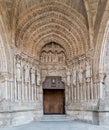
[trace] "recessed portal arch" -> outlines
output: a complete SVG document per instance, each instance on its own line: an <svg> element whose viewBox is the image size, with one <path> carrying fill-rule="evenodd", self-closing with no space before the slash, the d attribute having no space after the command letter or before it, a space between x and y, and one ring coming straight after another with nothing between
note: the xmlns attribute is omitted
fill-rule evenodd
<svg viewBox="0 0 109 130"><path fill-rule="evenodd" d="M43 46L40 52L40 58L41 74L42 80L43 98L43 108L44 114L65 114L65 103L66 105L65 97L66 89L65 91L66 73L66 54L66 50L59 44L55 42L50 42Z"/></svg>

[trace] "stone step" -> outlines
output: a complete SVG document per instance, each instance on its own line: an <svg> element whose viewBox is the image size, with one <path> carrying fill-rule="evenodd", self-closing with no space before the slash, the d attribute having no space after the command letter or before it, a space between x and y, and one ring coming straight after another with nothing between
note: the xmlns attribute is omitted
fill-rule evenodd
<svg viewBox="0 0 109 130"><path fill-rule="evenodd" d="M72 118L65 115L44 115L41 119L41 121L72 121L73 119Z"/></svg>

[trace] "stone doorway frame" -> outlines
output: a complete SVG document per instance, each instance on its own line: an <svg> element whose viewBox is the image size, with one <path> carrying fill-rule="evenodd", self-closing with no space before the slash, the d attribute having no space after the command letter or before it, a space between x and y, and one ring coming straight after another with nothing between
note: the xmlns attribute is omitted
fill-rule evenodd
<svg viewBox="0 0 109 130"><path fill-rule="evenodd" d="M65 88L65 84L62 80L62 77L60 76L46 76L46 77L43 83L42 84L43 98L43 115L45 115L44 110L44 90L60 90L64 91L64 102L63 115L66 114L66 95L65 97L66 93L65 90L66 92ZM53 79L57 80L55 81L59 83L53 84L55 83L51 84L53 83L50 84L50 81L51 80ZM46 84L48 84L50 85L48 85ZM59 86L60 84L60 88ZM53 115L55 115L54 113ZM48 82L47 81L48 79ZM55 87L55 85L56 85L56 86ZM51 113L51 115L52 115L52 114Z"/></svg>

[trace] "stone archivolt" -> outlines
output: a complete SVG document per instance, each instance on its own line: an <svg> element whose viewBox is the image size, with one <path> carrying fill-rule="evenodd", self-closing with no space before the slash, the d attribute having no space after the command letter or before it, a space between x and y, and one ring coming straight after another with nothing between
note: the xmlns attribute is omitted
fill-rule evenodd
<svg viewBox="0 0 109 130"><path fill-rule="evenodd" d="M27 0L29 1L25 0L17 0L15 4L15 7L18 8L17 12L19 16L23 11L24 13L26 9L27 10L35 5L40 6L38 5L42 3L43 4L47 2L47 3L52 2L54 2L54 0L45 0L47 1L43 0L42 1L38 0ZM82 0L75 0L77 1L73 0L75 1L69 0L55 0L55 2L62 3L63 3L71 8L74 8L75 9L82 14L82 15L86 17L84 3ZM79 5L80 8L78 8Z"/></svg>
<svg viewBox="0 0 109 130"><path fill-rule="evenodd" d="M56 42L55 40L60 41L60 43L65 49L66 47L67 56L69 57L73 57L84 52L85 51L87 51L90 47L88 39L88 33L87 28L85 24L86 23L85 20L82 15L81 15L74 10L63 4L58 2L47 2L49 3L40 4L37 8L37 6L30 9L26 12L22 14L19 16L16 31L16 46L23 48L25 50L33 55L39 56L39 51L44 45L45 41L51 41L49 40Z"/></svg>

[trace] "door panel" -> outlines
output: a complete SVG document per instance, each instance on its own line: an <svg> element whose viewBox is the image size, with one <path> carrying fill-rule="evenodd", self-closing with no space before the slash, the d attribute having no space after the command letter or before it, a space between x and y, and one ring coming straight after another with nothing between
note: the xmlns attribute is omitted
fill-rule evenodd
<svg viewBox="0 0 109 130"><path fill-rule="evenodd" d="M65 103L63 102L65 102L64 97L64 90L44 90L44 114L64 114L64 107Z"/></svg>

